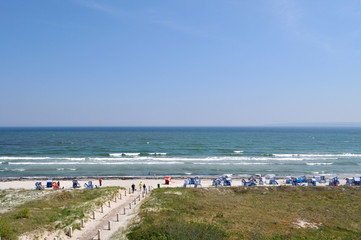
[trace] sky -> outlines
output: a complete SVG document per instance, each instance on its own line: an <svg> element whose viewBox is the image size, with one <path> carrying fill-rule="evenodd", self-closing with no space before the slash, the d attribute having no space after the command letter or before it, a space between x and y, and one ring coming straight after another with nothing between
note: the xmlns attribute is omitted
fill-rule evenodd
<svg viewBox="0 0 361 240"><path fill-rule="evenodd" d="M255 126L309 123L361 122L361 0L186 0L178 1L140 0L136 1L120 0L0 0L0 126Z"/></svg>

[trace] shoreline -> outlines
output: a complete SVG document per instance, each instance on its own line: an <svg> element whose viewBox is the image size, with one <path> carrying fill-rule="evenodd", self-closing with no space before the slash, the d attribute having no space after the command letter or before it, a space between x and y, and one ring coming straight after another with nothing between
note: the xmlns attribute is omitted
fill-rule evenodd
<svg viewBox="0 0 361 240"><path fill-rule="evenodd" d="M336 174L312 174L314 175L308 174L287 175L267 174L262 174L258 173L252 174L237 174L237 175L225 173L226 174L202 175L193 174L191 175L155 175L157 176L149 175L139 175L117 176L32 176L0 177L0 182L18 181L37 180L46 180L50 179L67 180L72 180L76 179L81 180L94 179L98 179L100 178L104 180L119 180L142 179L150 179L154 180L159 179L165 180L163 179L167 176L171 176L169 177L177 179L182 179L193 178L197 176L203 179L212 179L220 177L218 176L231 175L232 179L236 179L247 178L251 176L261 175L265 177L270 176L275 176L276 179L284 179L289 176L294 177L306 176L307 178L311 178L315 176L335 177L344 178L361 177L361 173L357 174L353 173L347 174L348 173Z"/></svg>

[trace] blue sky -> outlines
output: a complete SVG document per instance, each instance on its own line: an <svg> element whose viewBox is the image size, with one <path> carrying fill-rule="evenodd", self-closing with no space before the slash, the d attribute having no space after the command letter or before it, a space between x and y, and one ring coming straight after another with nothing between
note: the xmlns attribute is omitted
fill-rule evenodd
<svg viewBox="0 0 361 240"><path fill-rule="evenodd" d="M62 0L14 1L0 1L0 126L253 126L277 124L340 122L361 122L361 0L252 0L244 1L188 0L180 1Z"/></svg>

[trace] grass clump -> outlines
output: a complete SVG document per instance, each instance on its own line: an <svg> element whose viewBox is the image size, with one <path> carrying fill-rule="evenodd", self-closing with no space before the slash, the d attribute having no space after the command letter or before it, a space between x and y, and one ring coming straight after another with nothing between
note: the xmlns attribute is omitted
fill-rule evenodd
<svg viewBox="0 0 361 240"><path fill-rule="evenodd" d="M29 212L29 208L26 207L24 208L18 212L15 216L17 219L25 218L29 218L30 216Z"/></svg>
<svg viewBox="0 0 361 240"><path fill-rule="evenodd" d="M223 188L177 189L157 189L153 191L151 196L142 206L141 221L132 226L127 236L130 240L135 239L276 239L360 239L361 233L361 221L360 217L361 209L361 188L344 186L340 187L295 187L256 187L252 188L242 187ZM145 212L148 208L148 216Z"/></svg>

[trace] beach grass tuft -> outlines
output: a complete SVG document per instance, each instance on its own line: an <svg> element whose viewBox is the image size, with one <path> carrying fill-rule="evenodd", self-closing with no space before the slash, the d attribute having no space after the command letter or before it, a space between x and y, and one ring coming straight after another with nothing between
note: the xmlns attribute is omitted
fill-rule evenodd
<svg viewBox="0 0 361 240"><path fill-rule="evenodd" d="M333 187L303 187L281 186L279 187L242 187L185 189L179 188L156 189L141 207L140 222L134 224L127 235L130 240L135 239L277 239L358 239L361 234L361 221L360 217L361 209L361 188L345 186Z"/></svg>

